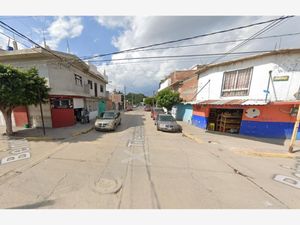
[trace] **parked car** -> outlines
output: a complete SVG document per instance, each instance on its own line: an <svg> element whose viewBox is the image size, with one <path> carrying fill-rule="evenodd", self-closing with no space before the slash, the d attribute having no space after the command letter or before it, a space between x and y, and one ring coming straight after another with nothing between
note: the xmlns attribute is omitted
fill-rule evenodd
<svg viewBox="0 0 300 225"><path fill-rule="evenodd" d="M126 108L126 111L133 111L133 109L132 105L128 105Z"/></svg>
<svg viewBox="0 0 300 225"><path fill-rule="evenodd" d="M176 121L173 117L172 115L166 114L158 114L155 124L156 124L158 132L159 131L177 132L182 132L182 128Z"/></svg>
<svg viewBox="0 0 300 225"><path fill-rule="evenodd" d="M150 105L146 105L144 108L144 111L151 111L151 106Z"/></svg>
<svg viewBox="0 0 300 225"><path fill-rule="evenodd" d="M165 113L163 109L161 108L153 108L151 112L151 118L154 120L156 120L157 115L160 114L164 114Z"/></svg>
<svg viewBox="0 0 300 225"><path fill-rule="evenodd" d="M115 130L121 123L121 116L120 112L116 111L106 111L99 116L101 117L97 117L97 118L95 122L95 130L99 131L102 130Z"/></svg>

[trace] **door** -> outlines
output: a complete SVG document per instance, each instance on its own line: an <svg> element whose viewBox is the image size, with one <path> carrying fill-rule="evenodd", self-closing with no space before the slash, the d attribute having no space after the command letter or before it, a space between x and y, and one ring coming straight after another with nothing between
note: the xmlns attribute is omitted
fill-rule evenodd
<svg viewBox="0 0 300 225"><path fill-rule="evenodd" d="M104 101L102 99L100 102L99 100L98 107L98 115L100 115L100 113L104 112L106 110L106 106Z"/></svg>

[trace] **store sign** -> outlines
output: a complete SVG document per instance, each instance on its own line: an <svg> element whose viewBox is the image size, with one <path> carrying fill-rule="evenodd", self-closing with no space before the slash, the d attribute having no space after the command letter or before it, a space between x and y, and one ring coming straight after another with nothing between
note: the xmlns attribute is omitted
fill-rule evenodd
<svg viewBox="0 0 300 225"><path fill-rule="evenodd" d="M273 81L288 81L289 80L289 76L274 76L273 79Z"/></svg>

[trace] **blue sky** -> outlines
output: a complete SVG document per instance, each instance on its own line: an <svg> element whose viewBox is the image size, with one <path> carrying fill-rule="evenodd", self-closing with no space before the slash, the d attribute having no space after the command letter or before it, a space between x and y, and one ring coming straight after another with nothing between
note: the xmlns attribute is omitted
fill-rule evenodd
<svg viewBox="0 0 300 225"><path fill-rule="evenodd" d="M138 16L23 16L0 16L0 20L6 23L41 44L43 43L43 32L47 43L51 49L66 52L68 40L71 53L80 57L106 53L162 42L168 41L250 24L280 17L281 16L259 16L254 16ZM98 62L106 58L97 59L95 63L101 73L105 70L111 82L107 87L109 91L115 89L122 91L126 85L127 92L137 92L150 95L157 90L160 80L176 70L184 70L189 69L198 64L204 64L212 61L215 57L197 57L197 58L149 60L142 60ZM208 42L216 42L248 38L265 27L265 24L259 26L207 37L195 39L170 45L175 48L125 53L111 56L113 60L125 58L174 55L209 53L218 53L227 51L238 44L239 42L198 46L179 49L178 45L195 45ZM269 50L288 48L300 48L299 34L296 35L255 40L249 42L237 51L246 51ZM285 21L260 35L262 37L300 32L300 17L296 16ZM0 46L6 47L8 39L0 33ZM12 37L12 34L0 27L0 31ZM17 41L28 43L15 36ZM223 60L229 60L230 56Z"/></svg>
<svg viewBox="0 0 300 225"><path fill-rule="evenodd" d="M112 37L118 34L121 30L120 28L114 29L109 29L99 24L94 17L84 16L80 17L83 28L82 32L77 36L73 38L65 38L59 42L57 47L54 49L65 52L67 51L67 42L68 40L71 52L75 54L80 57L83 56L89 56L95 54L110 52L118 50L111 43ZM37 42L40 43L42 42L42 29L44 32L46 43L49 41L49 34L47 34L47 28L55 21L57 17L36 16L30 17L31 16L17 17L7 16L5 17L0 17L0 19ZM25 42L21 38L15 37L18 41Z"/></svg>

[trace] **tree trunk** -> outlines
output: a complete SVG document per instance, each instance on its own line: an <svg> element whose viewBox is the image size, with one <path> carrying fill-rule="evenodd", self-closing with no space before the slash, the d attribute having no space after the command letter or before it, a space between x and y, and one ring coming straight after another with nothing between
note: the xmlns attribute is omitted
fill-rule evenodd
<svg viewBox="0 0 300 225"><path fill-rule="evenodd" d="M3 110L1 110L2 113L4 117L6 125L6 135L10 136L13 135L12 124L12 117L11 119L12 110L10 107L9 109Z"/></svg>

